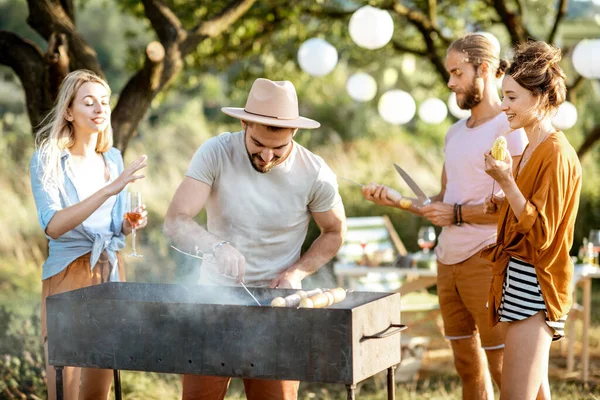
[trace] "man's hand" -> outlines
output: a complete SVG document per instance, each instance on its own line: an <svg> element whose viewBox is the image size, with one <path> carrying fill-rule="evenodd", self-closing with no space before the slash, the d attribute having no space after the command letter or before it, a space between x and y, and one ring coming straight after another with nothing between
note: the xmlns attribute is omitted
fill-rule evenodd
<svg viewBox="0 0 600 400"><path fill-rule="evenodd" d="M300 277L298 271L294 271L286 270L273 280L269 286L271 288L282 288L301 289L301 283L302 277Z"/></svg>
<svg viewBox="0 0 600 400"><path fill-rule="evenodd" d="M420 208L422 215L432 223L437 226L443 227L452 225L454 216L454 207L453 205L441 202L435 202L425 206L423 206Z"/></svg>
<svg viewBox="0 0 600 400"><path fill-rule="evenodd" d="M229 244L225 244L217 249L215 254L215 258L218 270L218 272L223 275L235 278L238 283L244 281L245 271L245 258L239 251Z"/></svg>
<svg viewBox="0 0 600 400"><path fill-rule="evenodd" d="M377 204L383 206L398 206L401 199L402 199L402 195L398 192L393 189L387 187L373 182L363 187L362 191L364 198Z"/></svg>
<svg viewBox="0 0 600 400"><path fill-rule="evenodd" d="M484 204L484 213L487 214L494 215L492 214L497 214L499 209L500 209L503 204L505 200L505 197L500 197L492 195L490 195L486 197Z"/></svg>

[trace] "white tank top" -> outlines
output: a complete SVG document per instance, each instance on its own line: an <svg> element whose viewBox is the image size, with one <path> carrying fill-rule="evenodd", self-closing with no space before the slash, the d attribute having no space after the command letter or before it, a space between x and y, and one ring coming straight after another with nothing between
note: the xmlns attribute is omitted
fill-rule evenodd
<svg viewBox="0 0 600 400"><path fill-rule="evenodd" d="M111 225L112 221L111 213L116 201L116 197L114 195L110 197L83 222L83 225L92 232L102 235L112 235ZM89 197L96 192L112 182L112 180L107 181L97 181L84 177L80 177L73 173L73 183L76 189L80 201L82 201Z"/></svg>

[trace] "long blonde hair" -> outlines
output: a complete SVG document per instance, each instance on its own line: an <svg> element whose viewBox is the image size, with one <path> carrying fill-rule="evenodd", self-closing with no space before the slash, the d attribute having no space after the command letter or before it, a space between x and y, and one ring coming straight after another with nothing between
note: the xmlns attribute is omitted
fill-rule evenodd
<svg viewBox="0 0 600 400"><path fill-rule="evenodd" d="M39 152L39 160L38 167L43 166L44 170L42 178L43 189L47 191L51 188L58 188L60 192L64 193L64 178L61 163L61 153L74 145L74 129L72 123L64 118L68 109L71 105L78 91L83 84L89 82L98 83L105 87L110 97L111 90L107 83L93 72L88 70L77 70L68 74L61 84L54 106L40 124L40 128L36 131L36 146ZM95 151L102 153L108 151L113 145L113 134L110 120L105 129L99 133Z"/></svg>

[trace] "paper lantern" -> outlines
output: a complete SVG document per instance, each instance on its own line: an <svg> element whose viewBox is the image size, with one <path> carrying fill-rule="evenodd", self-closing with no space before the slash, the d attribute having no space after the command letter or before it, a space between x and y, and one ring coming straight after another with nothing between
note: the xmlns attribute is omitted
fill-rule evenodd
<svg viewBox="0 0 600 400"><path fill-rule="evenodd" d="M501 51L501 46L499 41L496 36L489 32L481 31L477 31L479 32L475 32L475 34L478 34L486 37L494 46L496 50L496 55L499 56Z"/></svg>
<svg viewBox="0 0 600 400"><path fill-rule="evenodd" d="M562 130L570 129L572 127L576 124L578 117L577 109L571 102L565 101L560 105L556 114L552 119L552 123L555 128Z"/></svg>
<svg viewBox="0 0 600 400"><path fill-rule="evenodd" d="M418 110L418 114L420 119L426 123L431 124L438 124L444 121L447 116L448 111L446 105L442 100L435 98L429 98L422 102Z"/></svg>
<svg viewBox="0 0 600 400"><path fill-rule="evenodd" d="M350 97L355 100L361 102L366 102L371 100L375 97L377 90L377 84L374 78L368 74L362 72L353 74L348 80L346 84L346 89Z"/></svg>
<svg viewBox="0 0 600 400"><path fill-rule="evenodd" d="M326 41L320 38L311 38L302 43L298 51L298 61L301 69L310 75L318 77L326 75L334 69L338 60L338 53L334 46L333 46Z"/></svg>
<svg viewBox="0 0 600 400"><path fill-rule="evenodd" d="M575 46L572 56L572 62L575 69L581 76L590 79L600 78L600 39L590 40L584 39Z"/></svg>
<svg viewBox="0 0 600 400"><path fill-rule="evenodd" d="M467 118L471 115L471 111L469 110L464 110L459 107L456 100L456 95L453 91L449 96L447 104L448 105L448 109L453 116L459 119L462 119Z"/></svg>
<svg viewBox="0 0 600 400"><path fill-rule="evenodd" d="M397 125L408 123L414 116L416 111L416 105L414 100L409 93L399 90L390 90L382 95L378 104L378 110L380 115L386 122Z"/></svg>
<svg viewBox="0 0 600 400"><path fill-rule="evenodd" d="M360 8L353 13L349 23L349 32L352 40L360 47L372 50L380 48L386 45L392 38L394 26L392 18L388 11L366 5Z"/></svg>

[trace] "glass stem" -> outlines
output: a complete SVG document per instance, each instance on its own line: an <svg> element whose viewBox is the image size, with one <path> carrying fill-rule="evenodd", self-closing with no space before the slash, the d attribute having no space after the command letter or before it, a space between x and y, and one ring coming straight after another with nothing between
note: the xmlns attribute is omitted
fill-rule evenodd
<svg viewBox="0 0 600 400"><path fill-rule="evenodd" d="M132 228L132 252L133 254L137 254L136 251L136 228Z"/></svg>

